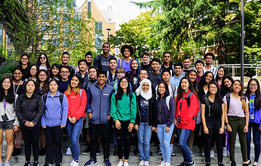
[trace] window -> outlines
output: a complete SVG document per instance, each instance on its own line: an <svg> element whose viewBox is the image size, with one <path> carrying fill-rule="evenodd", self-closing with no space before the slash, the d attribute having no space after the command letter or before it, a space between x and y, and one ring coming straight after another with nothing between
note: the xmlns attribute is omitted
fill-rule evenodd
<svg viewBox="0 0 261 166"><path fill-rule="evenodd" d="M96 48L100 48L102 44L102 22L96 22L95 27L95 44Z"/></svg>
<svg viewBox="0 0 261 166"><path fill-rule="evenodd" d="M44 20L48 20L49 18L49 13L45 12L42 12L42 19Z"/></svg>
<svg viewBox="0 0 261 166"><path fill-rule="evenodd" d="M70 28L68 24L66 24L65 26L64 24L63 31L64 34L69 34L70 30Z"/></svg>
<svg viewBox="0 0 261 166"><path fill-rule="evenodd" d="M91 2L88 2L88 18L91 18Z"/></svg>
<svg viewBox="0 0 261 166"><path fill-rule="evenodd" d="M1 24L0 26L0 45L2 45L3 35L3 30Z"/></svg>

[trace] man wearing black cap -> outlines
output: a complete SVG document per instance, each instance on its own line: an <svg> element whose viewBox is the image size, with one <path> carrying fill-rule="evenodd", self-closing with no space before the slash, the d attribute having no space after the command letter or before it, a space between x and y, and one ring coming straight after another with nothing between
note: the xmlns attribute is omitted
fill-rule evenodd
<svg viewBox="0 0 261 166"><path fill-rule="evenodd" d="M108 43L103 43L102 48L103 53L95 57L93 64L93 66L97 68L99 72L100 71L108 71L109 69L109 60L111 57L115 57L109 54L110 48L110 44Z"/></svg>
<svg viewBox="0 0 261 166"><path fill-rule="evenodd" d="M120 50L122 55L123 55L124 58L119 60L118 59L117 65L118 63L117 70L119 67L124 68L126 73L129 71L131 71L130 65L131 61L131 55L133 55L133 50L132 46L128 45L124 45L120 48L122 49Z"/></svg>
<svg viewBox="0 0 261 166"><path fill-rule="evenodd" d="M204 59L206 63L206 65L203 70L204 70L204 73L208 71L212 72L214 76L214 78L216 78L218 69L216 67L212 66L213 61L215 58L214 54L212 53L207 53L204 55Z"/></svg>
<svg viewBox="0 0 261 166"><path fill-rule="evenodd" d="M149 78L152 84L152 91L154 95L156 91L155 90L156 86L161 82L161 74L159 70L160 64L160 59L158 58L153 58L152 61L151 65L152 67L152 72L149 73Z"/></svg>

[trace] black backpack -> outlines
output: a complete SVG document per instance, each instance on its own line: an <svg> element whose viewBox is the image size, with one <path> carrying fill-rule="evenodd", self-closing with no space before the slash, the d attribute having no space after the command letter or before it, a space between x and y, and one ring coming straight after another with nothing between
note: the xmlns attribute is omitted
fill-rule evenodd
<svg viewBox="0 0 261 166"><path fill-rule="evenodd" d="M63 93L60 93L59 98L60 103L62 106L63 99L64 95L63 97ZM46 103L47 97L47 93L43 95L43 99L45 105Z"/></svg>

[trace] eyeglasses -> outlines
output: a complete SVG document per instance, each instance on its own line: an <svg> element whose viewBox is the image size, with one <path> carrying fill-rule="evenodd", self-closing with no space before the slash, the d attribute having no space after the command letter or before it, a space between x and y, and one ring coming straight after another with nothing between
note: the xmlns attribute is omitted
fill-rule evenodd
<svg viewBox="0 0 261 166"><path fill-rule="evenodd" d="M46 57L40 57L40 59L46 59Z"/></svg>
<svg viewBox="0 0 261 166"><path fill-rule="evenodd" d="M62 74L66 74L70 72L67 71L61 71Z"/></svg>
<svg viewBox="0 0 261 166"><path fill-rule="evenodd" d="M14 75L21 75L23 73L14 73Z"/></svg>
<svg viewBox="0 0 261 166"><path fill-rule="evenodd" d="M46 77L48 75L38 75L41 77Z"/></svg>
<svg viewBox="0 0 261 166"><path fill-rule="evenodd" d="M23 58L20 60L28 60L28 58Z"/></svg>
<svg viewBox="0 0 261 166"><path fill-rule="evenodd" d="M217 87L208 87L211 89L217 89Z"/></svg>

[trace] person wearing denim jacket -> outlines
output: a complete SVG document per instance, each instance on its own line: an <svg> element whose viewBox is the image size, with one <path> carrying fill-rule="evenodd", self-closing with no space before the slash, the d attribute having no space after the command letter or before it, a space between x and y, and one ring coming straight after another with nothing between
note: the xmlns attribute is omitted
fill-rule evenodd
<svg viewBox="0 0 261 166"><path fill-rule="evenodd" d="M104 165L107 166L111 166L111 164L109 160L109 154L110 136L109 138L111 126L110 121L110 98L114 90L111 86L107 85L106 80L107 82L107 76L105 71L101 71L99 72L98 73L98 82L89 88L87 94L87 112L90 119L90 121L89 125L90 129L91 145L90 160L85 163L85 166L97 165L97 162L96 157L99 135L101 135L102 144L103 148L104 160Z"/></svg>
<svg viewBox="0 0 261 166"><path fill-rule="evenodd" d="M46 141L46 151L45 166L49 166L48 165L53 163L53 152L55 152L55 160L56 166L60 166L62 162L62 139L63 129L66 125L68 112L68 102L66 96L62 93L58 91L58 81L55 79L51 79L49 83L49 92L45 95L43 97L45 109L44 113L41 119L41 126L45 129Z"/></svg>
<svg viewBox="0 0 261 166"><path fill-rule="evenodd" d="M247 154L248 160L250 160L251 142L251 129L253 129L253 140L255 148L254 150L255 154L253 166L257 166L260 154L260 141L261 121L261 101L260 86L259 81L253 78L248 82L247 88L246 95L249 100L249 123L247 137Z"/></svg>
<svg viewBox="0 0 261 166"><path fill-rule="evenodd" d="M172 135L174 128L174 122L175 106L174 99L169 95L169 91L168 86L166 82L160 82L158 86L157 93L159 96L157 99L157 128L153 127L151 129L157 133L160 144L160 148L162 152L163 161L161 162L160 166L170 166L171 152L170 143Z"/></svg>
<svg viewBox="0 0 261 166"><path fill-rule="evenodd" d="M140 164L138 165L143 165L148 166L149 164L150 147L150 143L152 131L152 126L156 127L157 123L156 115L157 111L156 108L157 108L155 95L152 94L152 89L150 80L146 79L145 79L141 81L140 85L136 91L137 99L136 97L137 103L137 115L135 125L135 130L137 130L138 140L138 148L139 152Z"/></svg>

